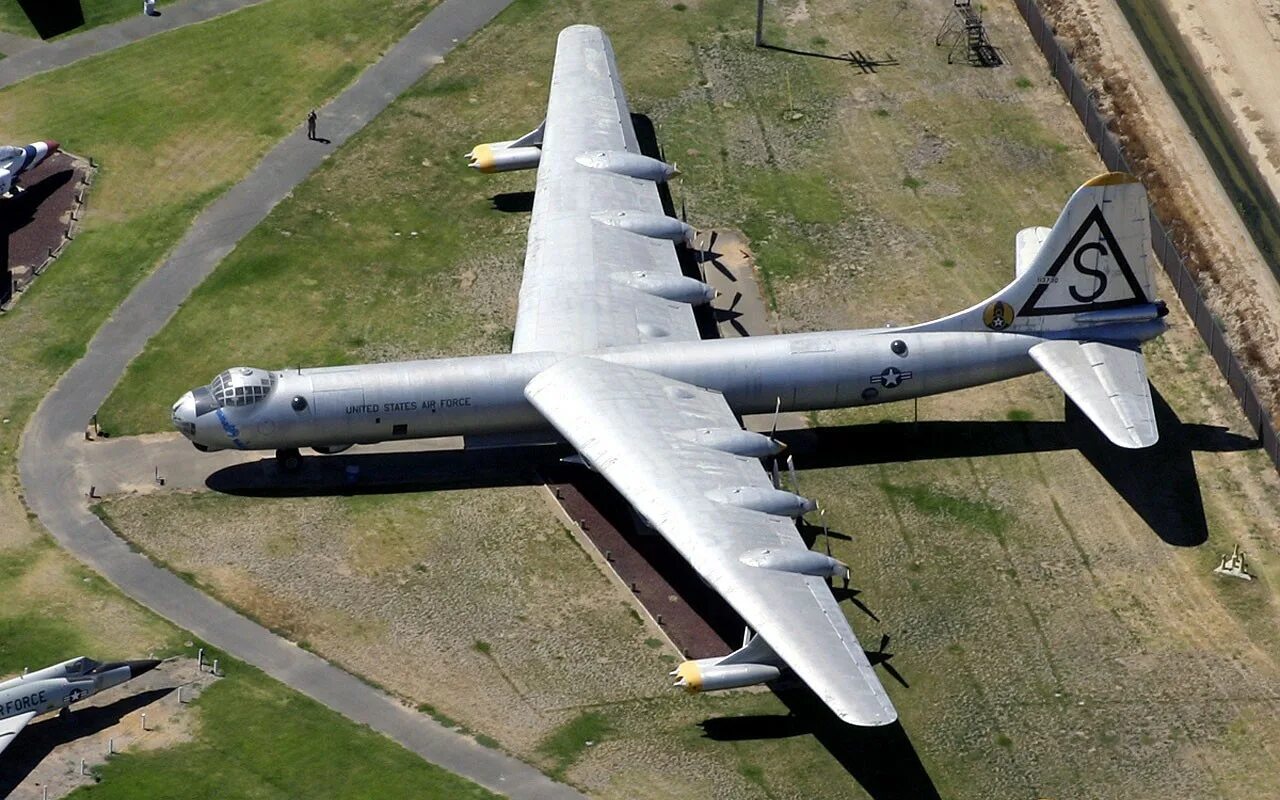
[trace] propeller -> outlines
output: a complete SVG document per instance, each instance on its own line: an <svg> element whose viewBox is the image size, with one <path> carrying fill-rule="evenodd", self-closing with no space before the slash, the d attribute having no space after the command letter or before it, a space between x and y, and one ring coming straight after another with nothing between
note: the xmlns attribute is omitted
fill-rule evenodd
<svg viewBox="0 0 1280 800"><path fill-rule="evenodd" d="M869 652L865 651L869 661L873 666L880 665L890 675L905 688L910 688L907 682L889 662L894 655L885 651L891 638L887 633L882 636L880 641L878 650L874 652Z"/></svg>

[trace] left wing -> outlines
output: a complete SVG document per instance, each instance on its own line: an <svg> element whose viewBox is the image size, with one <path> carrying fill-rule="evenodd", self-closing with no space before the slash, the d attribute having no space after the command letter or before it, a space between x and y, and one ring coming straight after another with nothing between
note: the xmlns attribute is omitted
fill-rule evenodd
<svg viewBox="0 0 1280 800"><path fill-rule="evenodd" d="M0 721L0 753L2 753L13 740L37 714L33 711L28 713L10 717Z"/></svg>
<svg viewBox="0 0 1280 800"><path fill-rule="evenodd" d="M844 721L858 725L884 725L896 720L896 713L867 658L819 570L837 562L807 549L786 509L786 503L803 499L775 490L758 458L734 455L728 443L744 433L722 394L640 370L586 357L564 359L536 376L524 391L529 400L626 499L673 545L778 656Z"/></svg>
<svg viewBox="0 0 1280 800"><path fill-rule="evenodd" d="M641 153L609 39L598 27L574 24L559 34L545 124L531 135L540 141L537 179L512 351L586 352L653 341L696 340L700 338L691 304L709 302L714 293L705 283L683 276L673 242L687 239L693 232L685 223L665 215L656 184L669 178L673 168ZM532 151L519 140L510 144L517 152Z"/></svg>

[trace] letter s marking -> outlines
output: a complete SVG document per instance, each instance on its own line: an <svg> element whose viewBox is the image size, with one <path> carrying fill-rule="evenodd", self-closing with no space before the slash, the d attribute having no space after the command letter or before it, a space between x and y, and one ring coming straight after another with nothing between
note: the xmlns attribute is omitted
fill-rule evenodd
<svg viewBox="0 0 1280 800"><path fill-rule="evenodd" d="M1076 270L1083 274L1095 277L1098 281L1097 288L1091 294L1085 295L1079 292L1074 284L1068 287L1070 295L1079 303L1089 303L1101 296L1106 290L1108 280L1106 274L1102 270L1085 266L1082 262L1082 255L1088 250L1098 250L1101 258L1110 255L1103 245L1096 243L1087 243L1077 248L1073 258L1073 262Z"/></svg>

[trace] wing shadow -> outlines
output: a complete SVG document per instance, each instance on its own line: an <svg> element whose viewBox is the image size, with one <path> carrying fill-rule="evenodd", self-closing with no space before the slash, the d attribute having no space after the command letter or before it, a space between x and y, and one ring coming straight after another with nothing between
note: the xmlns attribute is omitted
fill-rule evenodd
<svg viewBox="0 0 1280 800"><path fill-rule="evenodd" d="M805 685L798 684L785 688L774 689L774 693L789 710L787 714L710 718L699 724L707 738L727 742L813 736L840 764L843 769L875 800L938 800L940 796L901 723L897 722L882 727L858 727L842 722Z"/></svg>
<svg viewBox="0 0 1280 800"><path fill-rule="evenodd" d="M174 688L163 688L143 692L123 698L105 706L86 706L73 711L69 720L55 715L46 717L27 726L6 749L2 757L4 769L0 771L0 797L7 797L57 747L80 738L93 735L114 725L130 713L148 706L174 691Z"/></svg>

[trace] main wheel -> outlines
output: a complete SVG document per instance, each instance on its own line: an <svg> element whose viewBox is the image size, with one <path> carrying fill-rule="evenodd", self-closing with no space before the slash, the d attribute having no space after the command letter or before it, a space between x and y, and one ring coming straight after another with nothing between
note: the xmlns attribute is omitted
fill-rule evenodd
<svg viewBox="0 0 1280 800"><path fill-rule="evenodd" d="M276 460L279 471L287 473L294 473L300 470L303 462L303 458L298 449L295 448L276 450Z"/></svg>

